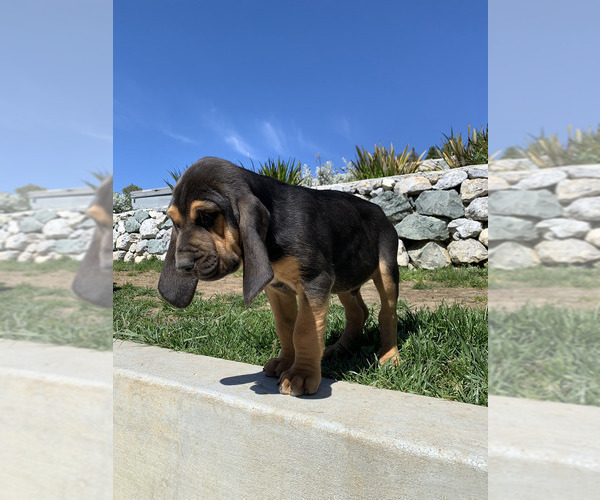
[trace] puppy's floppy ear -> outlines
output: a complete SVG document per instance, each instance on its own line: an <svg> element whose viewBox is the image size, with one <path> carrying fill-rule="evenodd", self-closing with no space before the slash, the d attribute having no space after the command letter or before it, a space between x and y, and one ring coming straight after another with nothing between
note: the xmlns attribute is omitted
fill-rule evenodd
<svg viewBox="0 0 600 500"><path fill-rule="evenodd" d="M185 308L190 304L194 296L198 280L191 278L184 278L177 274L175 256L176 252L177 234L177 228L173 226L171 235L171 239L159 280L158 287L159 291L163 298L172 305L179 308Z"/></svg>
<svg viewBox="0 0 600 500"><path fill-rule="evenodd" d="M268 256L264 241L268 229L270 214L264 205L254 195L248 194L241 198L238 205L240 217L239 226L243 249L243 289L244 303L247 307L273 278L274 273L270 265Z"/></svg>

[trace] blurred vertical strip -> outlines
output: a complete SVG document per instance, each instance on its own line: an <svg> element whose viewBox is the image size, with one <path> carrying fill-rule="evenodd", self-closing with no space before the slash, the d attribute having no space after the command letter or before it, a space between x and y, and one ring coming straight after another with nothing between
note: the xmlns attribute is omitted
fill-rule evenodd
<svg viewBox="0 0 600 500"><path fill-rule="evenodd" d="M597 90L600 68L593 62L597 53L596 21L600 15L600 4L585 0L550 5L538 0L490 0L489 5L489 124L491 153L489 181L489 409L488 420L489 452L489 498L597 498L600 479L600 214L600 100Z"/></svg>
<svg viewBox="0 0 600 500"><path fill-rule="evenodd" d="M0 86L0 313L0 498L62 498L112 499L112 49L112 2L108 0L25 0L18 2L3 2L0 8L0 49L3 75Z"/></svg>

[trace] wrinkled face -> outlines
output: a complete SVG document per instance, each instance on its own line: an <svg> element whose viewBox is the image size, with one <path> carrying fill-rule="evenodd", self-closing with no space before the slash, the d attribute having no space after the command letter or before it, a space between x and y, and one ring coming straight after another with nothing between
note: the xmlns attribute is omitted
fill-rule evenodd
<svg viewBox="0 0 600 500"><path fill-rule="evenodd" d="M175 265L177 272L182 276L207 281L217 280L237 270L242 262L242 254L239 230L230 210L212 201L206 200L196 200L191 202L188 209L184 211L174 204L169 207L167 214L174 223L172 238L176 237Z"/></svg>

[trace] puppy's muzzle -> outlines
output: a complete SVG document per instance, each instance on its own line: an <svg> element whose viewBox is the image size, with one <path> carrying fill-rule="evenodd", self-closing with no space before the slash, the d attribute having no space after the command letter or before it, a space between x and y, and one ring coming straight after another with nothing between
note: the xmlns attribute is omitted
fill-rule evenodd
<svg viewBox="0 0 600 500"><path fill-rule="evenodd" d="M186 274L188 274L192 272L194 268L195 264L195 260L191 258L183 258L181 259L177 259L176 267L179 272Z"/></svg>

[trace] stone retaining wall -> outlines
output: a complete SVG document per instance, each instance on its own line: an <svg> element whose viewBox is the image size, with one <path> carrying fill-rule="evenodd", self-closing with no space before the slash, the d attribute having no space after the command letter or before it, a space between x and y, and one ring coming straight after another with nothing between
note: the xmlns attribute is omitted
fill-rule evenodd
<svg viewBox="0 0 600 500"><path fill-rule="evenodd" d="M320 186L315 189L332 189L351 193L362 197L380 205L397 230L400 242L398 264L402 266L411 266L432 269L448 265L479 264L487 262L487 179L488 175L487 164L448 170L427 172L327 186ZM143 209L113 215L114 228L113 237L113 259L139 262L152 256L164 259L169 242L172 224L165 214L166 206L150 210Z"/></svg>
<svg viewBox="0 0 600 500"><path fill-rule="evenodd" d="M492 245L490 249L490 266L499 269L515 269L542 265L594 264L600 262L600 165L582 165L533 170L502 172L492 172L489 181L489 198L492 227L490 238Z"/></svg>
<svg viewBox="0 0 600 500"><path fill-rule="evenodd" d="M77 260L82 260L91 241L95 226L94 220L86 216L86 207L61 210L55 209L32 210L7 214L0 214L0 261L15 260L21 262L33 262L40 263L65 256Z"/></svg>

